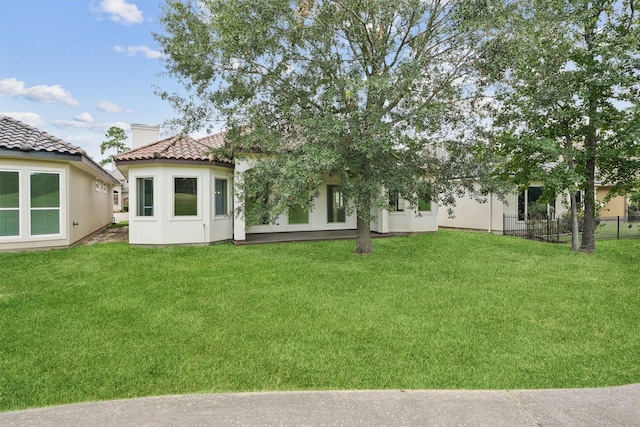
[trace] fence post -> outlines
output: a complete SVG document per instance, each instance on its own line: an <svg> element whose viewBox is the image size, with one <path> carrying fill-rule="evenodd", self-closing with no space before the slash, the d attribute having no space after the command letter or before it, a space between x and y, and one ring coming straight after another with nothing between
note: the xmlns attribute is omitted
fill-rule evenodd
<svg viewBox="0 0 640 427"><path fill-rule="evenodd" d="M546 237L547 242L550 242L550 218L548 214L547 215L547 219L546 223L547 227L547 239Z"/></svg>
<svg viewBox="0 0 640 427"><path fill-rule="evenodd" d="M620 216L617 216L617 239L620 239Z"/></svg>
<svg viewBox="0 0 640 427"><path fill-rule="evenodd" d="M557 218L556 240L556 243L560 243L560 218Z"/></svg>

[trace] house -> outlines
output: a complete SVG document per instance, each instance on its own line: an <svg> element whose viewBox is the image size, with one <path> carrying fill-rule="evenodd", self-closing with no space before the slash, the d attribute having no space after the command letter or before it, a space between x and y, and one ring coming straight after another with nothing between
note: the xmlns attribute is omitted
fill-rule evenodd
<svg viewBox="0 0 640 427"><path fill-rule="evenodd" d="M243 175L252 169L259 158L229 161L211 158L209 149L223 146L225 134L221 133L198 139L184 136L175 136L157 141L158 129L150 126L132 125L133 149L114 156L115 164L129 180L129 243L138 245L207 244L226 241L243 242L258 234L355 230L357 226L355 214L347 215L346 202L340 191L337 179L327 176L312 210L291 209L270 223L248 227L241 211L234 208L245 205L240 187ZM393 211L379 210L374 213L377 220L372 223L372 231L382 234L428 232L437 231L437 206L429 201L421 203L419 212L413 210L399 198Z"/></svg>
<svg viewBox="0 0 640 427"><path fill-rule="evenodd" d="M7 116L0 116L0 251L10 251L59 248L67 248L111 223L113 211L112 190L119 182L96 163L81 149L53 136Z"/></svg>
<svg viewBox="0 0 640 427"><path fill-rule="evenodd" d="M522 221L535 213L554 218L561 216L568 210L568 198L566 194L559 195L552 203L541 203L539 200L543 192L542 183L532 183L527 189L519 193L515 191L509 194L502 200L495 195L491 194L484 201L479 201L469 196L457 198L452 217L444 208L438 212L438 227L484 231L492 233L501 233L511 224L505 223L505 218L515 221Z"/></svg>
<svg viewBox="0 0 640 427"><path fill-rule="evenodd" d="M115 212L128 211L128 202L129 194L128 183L124 175L116 168L114 168L108 172L119 181L119 184L114 187L113 192L113 211Z"/></svg>

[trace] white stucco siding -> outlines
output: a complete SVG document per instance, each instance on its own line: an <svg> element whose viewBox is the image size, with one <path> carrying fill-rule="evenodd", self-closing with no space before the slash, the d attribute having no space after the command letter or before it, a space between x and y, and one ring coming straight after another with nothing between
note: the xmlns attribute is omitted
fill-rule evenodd
<svg viewBox="0 0 640 427"><path fill-rule="evenodd" d="M419 212L409 207L408 202L406 202L406 207L404 211L392 211L388 213L388 233L408 233L435 232L438 228L438 208L436 203L432 202L430 211Z"/></svg>
<svg viewBox="0 0 640 427"><path fill-rule="evenodd" d="M507 199L509 206L491 194L484 203L478 201L473 199L469 196L457 199L455 206L451 207L453 211L453 217L449 217L448 207L444 206L439 209L438 214L438 226L445 227L476 230L482 230L490 232L498 232L503 230L503 214L506 213L508 208L513 206L513 202L517 201L516 196L509 196Z"/></svg>
<svg viewBox="0 0 640 427"><path fill-rule="evenodd" d="M129 212L129 240L131 244L142 245L207 244L218 241L231 240L233 232L233 219L231 214L215 216L214 193L215 178L226 179L228 183L228 205L232 206L231 190L232 186L232 176L227 168L207 166L169 165L148 165L129 167L129 195L130 199ZM180 215L175 212L175 181L182 178L195 179L196 187L196 201L197 207L194 215ZM139 199L138 179L152 178L153 182L153 215L140 215L138 203Z"/></svg>
<svg viewBox="0 0 640 427"><path fill-rule="evenodd" d="M319 196L313 202L313 208L309 212L307 224L290 224L287 213L276 218L275 223L266 225L258 225L250 227L245 231L248 234L283 232L309 231L345 230L357 228L357 221L355 213L345 216L345 222L329 222L328 213L328 185L337 185L337 182L327 181L321 186Z"/></svg>

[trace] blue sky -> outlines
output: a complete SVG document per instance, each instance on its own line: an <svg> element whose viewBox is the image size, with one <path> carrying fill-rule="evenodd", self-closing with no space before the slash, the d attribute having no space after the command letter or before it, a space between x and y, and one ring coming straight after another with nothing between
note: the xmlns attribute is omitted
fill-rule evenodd
<svg viewBox="0 0 640 427"><path fill-rule="evenodd" d="M160 74L164 69L159 48L151 32L162 32L158 19L163 1L159 0L0 0L0 113L11 116L82 148L95 160L103 159L99 147L111 125L120 125L129 133L129 123L160 125L175 114L169 104L154 94L154 85L169 90L176 86L175 82Z"/></svg>

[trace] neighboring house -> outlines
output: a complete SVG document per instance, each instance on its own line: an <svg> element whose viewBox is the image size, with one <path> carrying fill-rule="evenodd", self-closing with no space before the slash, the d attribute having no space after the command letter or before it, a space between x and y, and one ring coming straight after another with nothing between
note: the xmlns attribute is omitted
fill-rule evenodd
<svg viewBox="0 0 640 427"><path fill-rule="evenodd" d="M129 226L129 243L137 245L205 244L224 241L243 242L250 234L347 230L356 230L356 216L346 214L346 201L340 192L337 180L327 178L320 190L320 195L314 202L314 208L309 211L293 209L278 218L272 223L247 227L243 215L234 209L245 204L240 195L243 191L232 191L242 180L242 175L251 169L254 163L246 160L231 162L212 159L208 153L211 148L224 146L224 132L199 139L175 136L144 145L149 139L150 133L155 132L151 126L132 125L133 150L114 156L116 165L128 179L130 187ZM422 201L419 213L412 210L399 198L395 211L380 210L374 213L377 219L372 225L372 231L385 234L390 233L430 232L437 230L437 205Z"/></svg>
<svg viewBox="0 0 640 427"><path fill-rule="evenodd" d="M627 196L615 196L605 203L605 199L608 195L612 187L610 185L602 184L596 188L596 198L601 204L600 217L622 217L633 216L634 212L633 211L630 216L629 210L632 204Z"/></svg>
<svg viewBox="0 0 640 427"><path fill-rule="evenodd" d="M10 117L0 116L0 251L13 251L39 249L67 248L111 223L113 214L112 191L118 181L91 159L79 148Z"/></svg>
<svg viewBox="0 0 640 427"><path fill-rule="evenodd" d="M128 183L126 179L122 173L116 168L108 172L119 181L119 184L114 187L113 192L113 212L119 212L128 210L128 204L129 192Z"/></svg>

